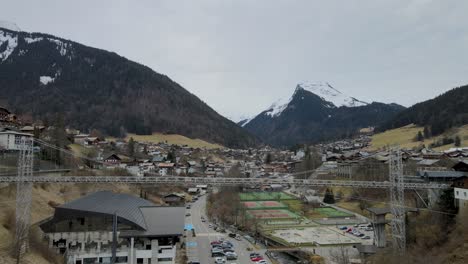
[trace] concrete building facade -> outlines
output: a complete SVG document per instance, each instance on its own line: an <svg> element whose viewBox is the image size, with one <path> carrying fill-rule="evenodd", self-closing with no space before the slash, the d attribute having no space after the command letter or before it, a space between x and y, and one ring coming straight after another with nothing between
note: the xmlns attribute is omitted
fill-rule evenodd
<svg viewBox="0 0 468 264"><path fill-rule="evenodd" d="M129 264L176 264L177 245L184 232L185 207L163 207L157 206L146 200L134 196L103 191L92 194L60 206L56 208L54 216L41 222L40 226L49 242L49 246L66 257L67 263L74 264L111 263L113 239L112 229L115 216L117 220L116 263Z"/></svg>

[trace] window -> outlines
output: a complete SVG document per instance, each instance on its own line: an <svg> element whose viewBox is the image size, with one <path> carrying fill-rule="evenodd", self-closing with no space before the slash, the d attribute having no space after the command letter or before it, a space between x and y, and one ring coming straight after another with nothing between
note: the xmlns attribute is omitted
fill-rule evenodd
<svg viewBox="0 0 468 264"><path fill-rule="evenodd" d="M172 261L172 258L168 257L169 258L158 258L158 262L161 261Z"/></svg>
<svg viewBox="0 0 468 264"><path fill-rule="evenodd" d="M467 193L465 192L464 191L464 196L467 197Z"/></svg>
<svg viewBox="0 0 468 264"><path fill-rule="evenodd" d="M137 264L143 264L143 258L137 258Z"/></svg>
<svg viewBox="0 0 468 264"><path fill-rule="evenodd" d="M111 263L111 257L102 257L104 258L100 258L100 263L104 263L109 264Z"/></svg>
<svg viewBox="0 0 468 264"><path fill-rule="evenodd" d="M84 264L93 264L97 262L99 260L96 258L84 258L83 261Z"/></svg>
<svg viewBox="0 0 468 264"><path fill-rule="evenodd" d="M459 195L459 191L456 191L456 195Z"/></svg>
<svg viewBox="0 0 468 264"><path fill-rule="evenodd" d="M151 244L147 244L146 246L146 250L151 250Z"/></svg>
<svg viewBox="0 0 468 264"><path fill-rule="evenodd" d="M128 260L127 256L123 256L121 257L117 257L116 259L116 263L127 263L128 261Z"/></svg>
<svg viewBox="0 0 468 264"><path fill-rule="evenodd" d="M85 219L86 218L78 218L77 220L79 221L81 225L84 225Z"/></svg>

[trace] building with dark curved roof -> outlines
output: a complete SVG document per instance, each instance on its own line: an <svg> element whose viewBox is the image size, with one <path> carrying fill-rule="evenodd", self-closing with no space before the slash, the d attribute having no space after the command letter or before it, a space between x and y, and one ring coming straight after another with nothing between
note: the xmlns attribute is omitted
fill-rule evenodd
<svg viewBox="0 0 468 264"><path fill-rule="evenodd" d="M156 206L148 200L126 194L115 193L108 191L100 191L59 206L55 208L55 212L52 217L41 222L40 227L45 233L49 241L49 245L61 253L66 253L68 263L78 264L93 263L110 263L111 255L112 235L114 216L117 220L117 232L118 236L117 263L140 264L158 263L163 264L175 263L176 246L184 231L185 207L166 207Z"/></svg>

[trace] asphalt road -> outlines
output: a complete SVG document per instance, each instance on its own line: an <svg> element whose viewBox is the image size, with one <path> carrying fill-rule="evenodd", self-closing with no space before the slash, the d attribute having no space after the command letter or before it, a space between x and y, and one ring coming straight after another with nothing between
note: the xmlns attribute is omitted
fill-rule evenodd
<svg viewBox="0 0 468 264"><path fill-rule="evenodd" d="M223 238L233 243L235 251L238 256L238 260L229 260L225 262L228 264L233 263L248 264L253 263L249 257L249 253L256 252L261 254L265 257L264 250L247 251L247 248L253 248L250 242L246 241L244 238L240 241L228 237L226 233L222 234L211 229L208 222L203 223L201 220L201 216L207 218L205 213L206 199L206 195L204 195L197 201L191 204L191 209L187 209L187 212L190 212L191 216L186 218L186 223L194 228L196 233L196 237L187 239L187 249L189 253L189 259L191 258L195 260L197 259L203 264L214 263L214 258L211 257L211 247L210 242ZM268 263L270 263L268 259L266 259Z"/></svg>

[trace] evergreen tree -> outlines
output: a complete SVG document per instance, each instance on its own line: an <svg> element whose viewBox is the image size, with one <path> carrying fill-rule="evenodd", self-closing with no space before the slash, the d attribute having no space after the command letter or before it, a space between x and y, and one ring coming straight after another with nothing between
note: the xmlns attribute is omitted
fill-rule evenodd
<svg viewBox="0 0 468 264"><path fill-rule="evenodd" d="M461 138L457 135L454 140L454 143L456 147L460 147L461 145Z"/></svg>
<svg viewBox="0 0 468 264"><path fill-rule="evenodd" d="M424 138L428 139L429 138L432 136L431 133L431 132L428 126L425 126L423 132L423 134Z"/></svg>
<svg viewBox="0 0 468 264"><path fill-rule="evenodd" d="M272 156L271 153L267 153L266 157L265 158L265 162L266 164L270 164L272 160Z"/></svg>
<svg viewBox="0 0 468 264"><path fill-rule="evenodd" d="M171 161L169 162L175 163L175 159L176 160L174 152L171 150L167 155L166 161Z"/></svg>
<svg viewBox="0 0 468 264"><path fill-rule="evenodd" d="M422 133L420 132L422 131L418 131L416 138L416 141L424 141L424 137Z"/></svg>
<svg viewBox="0 0 468 264"><path fill-rule="evenodd" d="M333 192L331 189L327 188L324 196L323 202L329 204L334 204L335 202L335 200Z"/></svg>
<svg viewBox="0 0 468 264"><path fill-rule="evenodd" d="M131 157L133 157L135 154L135 142L133 138L131 137L128 142L127 147L127 155Z"/></svg>

